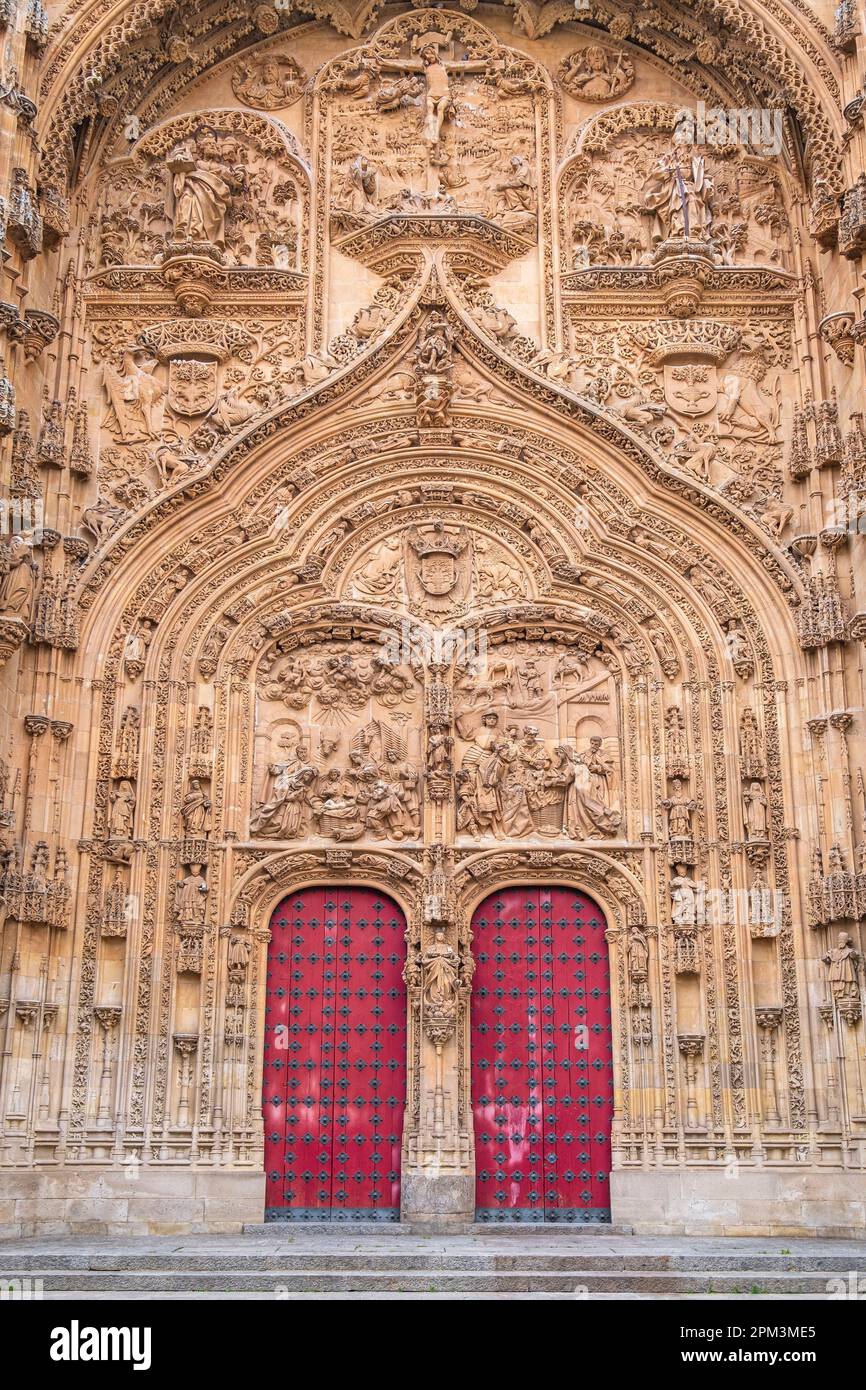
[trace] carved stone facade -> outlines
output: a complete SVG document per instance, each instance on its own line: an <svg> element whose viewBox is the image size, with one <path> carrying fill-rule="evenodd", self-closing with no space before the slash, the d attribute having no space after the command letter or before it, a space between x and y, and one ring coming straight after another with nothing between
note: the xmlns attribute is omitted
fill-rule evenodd
<svg viewBox="0 0 866 1390"><path fill-rule="evenodd" d="M301 884L374 885L400 904L407 927L408 1079L401 1187L406 1220L471 1220L473 1180L469 1046L473 909L497 886L559 882L587 893L607 917L614 1018L613 1219L657 1231L848 1231L862 1220L866 1175L863 925L866 914L866 755L862 687L866 617L863 261L866 231L863 35L834 39L832 5L791 0L708 0L700 5L462 3L430 10L362 1L313 7L88 0L51 6L43 27L23 0L6 7L5 83L21 84L20 102L3 101L0 417L3 529L0 575L0 1228L29 1233L87 1219L140 1230L232 1229L263 1214L261 1093L268 924L276 904Z"/></svg>

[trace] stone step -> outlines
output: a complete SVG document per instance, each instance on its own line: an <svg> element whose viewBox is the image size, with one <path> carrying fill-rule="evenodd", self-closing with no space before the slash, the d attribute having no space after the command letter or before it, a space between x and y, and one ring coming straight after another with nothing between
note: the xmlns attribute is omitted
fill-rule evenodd
<svg viewBox="0 0 866 1390"><path fill-rule="evenodd" d="M67 1271L43 1268L27 1271L31 1279L42 1279L45 1292L66 1293L99 1292L121 1297L135 1292L160 1297L164 1292L193 1295L205 1292L228 1294L255 1292L291 1296L295 1293L497 1293L559 1293L579 1297L583 1290L592 1295L597 1293L672 1294L812 1294L827 1295L829 1272L743 1270L710 1272L704 1269L673 1271L604 1271L575 1267L567 1272L545 1268L516 1272L418 1268L349 1271L339 1268L302 1271L293 1266L264 1272L232 1270L185 1272L168 1270L100 1272L80 1269Z"/></svg>
<svg viewBox="0 0 866 1390"><path fill-rule="evenodd" d="M746 1300L752 1302L785 1301L815 1301L813 1293L694 1293L590 1292L590 1301L634 1301L646 1298L655 1301L685 1301L698 1298L701 1302ZM285 1301L345 1301L454 1300L453 1292L426 1291L414 1293L396 1291L374 1292L291 1292ZM515 1292L464 1292L460 1292L460 1301L484 1300L545 1301L575 1301L575 1293ZM116 1293L77 1289L65 1291L45 1291L45 1301L117 1302ZM125 1303L161 1301L190 1301L189 1291L161 1291L127 1292L122 1296ZM250 1291L230 1294L231 1302L258 1301L274 1302L273 1291ZM196 1301L225 1301L228 1295L218 1292L196 1292Z"/></svg>
<svg viewBox="0 0 866 1390"><path fill-rule="evenodd" d="M403 1251L376 1252L363 1249L305 1249L302 1241L271 1252L220 1251L201 1253L178 1250L138 1251L133 1247L111 1252L25 1251L0 1248L0 1275L58 1271L119 1272L124 1276L140 1271L215 1273L222 1271L243 1274L333 1270L336 1266L342 1271L429 1271L513 1273L542 1271L564 1273L580 1270L590 1273L617 1272L692 1272L698 1264L702 1272L738 1273L746 1262L751 1272L866 1273L866 1251L834 1254L774 1253L702 1253L696 1258L695 1252L605 1252L582 1249L566 1252L539 1247L515 1252Z"/></svg>

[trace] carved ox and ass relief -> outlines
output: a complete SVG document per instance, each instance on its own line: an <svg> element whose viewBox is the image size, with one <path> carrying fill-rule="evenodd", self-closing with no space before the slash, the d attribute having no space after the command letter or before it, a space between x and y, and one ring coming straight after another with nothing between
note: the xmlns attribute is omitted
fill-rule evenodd
<svg viewBox="0 0 866 1390"><path fill-rule="evenodd" d="M833 275L820 282L816 238L832 239L817 181L836 178L832 140L812 98L790 86L815 165L810 214L792 148L699 142L681 116L728 87L715 74L724 42L679 65L654 29L560 21L535 38L528 5L517 27L494 6L367 16L354 35L262 5L246 39L142 95L137 122L125 128L105 95L99 138L83 142L55 306L64 327L42 395L20 390L10 449L13 496L46 503L49 528L6 545L0 591L0 652L22 691L32 662L39 700L0 762L4 906L0 988L13 1061L0 1079L0 1110L11 1115L10 1163L104 1161L123 1150L145 1163L262 1169L261 1064L275 1061L266 1015L272 913L284 941L306 899L366 930L339 888L383 898L404 948L406 1089L402 1152L405 1209L423 1212L434 1180L454 1213L471 1210L473 913L497 934L518 891L587 912L609 955L613 1168L850 1163L863 1122L860 919L866 914L866 797L850 666L864 630L848 533L828 504L861 495L866 457L854 348ZM47 1068L18 1006L39 995L40 1028L59 1028ZM52 124L43 185L57 179L64 107ZM38 646L54 647L66 694L58 695ZM44 317L18 334L35 354ZM72 992L64 983L70 952L82 964ZM768 34L766 61L788 72Z"/></svg>

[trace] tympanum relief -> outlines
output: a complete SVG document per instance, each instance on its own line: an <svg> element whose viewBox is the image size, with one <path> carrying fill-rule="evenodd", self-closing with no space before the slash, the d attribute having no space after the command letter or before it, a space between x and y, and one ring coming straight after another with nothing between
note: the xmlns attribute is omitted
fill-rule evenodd
<svg viewBox="0 0 866 1390"><path fill-rule="evenodd" d="M597 655L583 655L575 648L555 644L507 643L489 652L455 680L455 750L456 826L459 839L546 837L581 840L616 838L622 831L622 774L617 685L608 661Z"/></svg>
<svg viewBox="0 0 866 1390"><path fill-rule="evenodd" d="M423 677L408 664L391 660L383 647L351 643L324 643L285 655L276 654L261 664L258 686L256 789L250 824L251 838L274 839L322 838L345 842L366 838L416 841L421 830L421 713L423 706Z"/></svg>
<svg viewBox="0 0 866 1390"><path fill-rule="evenodd" d="M531 242L537 237L539 179L541 175L537 114L538 102L549 98L549 79L527 55L497 45L488 31L466 17L429 10L390 23L374 41L326 66L316 84L329 123L331 234L336 239L387 216L436 216L463 213L485 218Z"/></svg>
<svg viewBox="0 0 866 1390"><path fill-rule="evenodd" d="M470 532L466 527L449 522L431 521L388 536L370 546L348 577L347 590L353 597L406 608L419 617L435 622L456 617L472 608L526 597L528 588L526 575L503 545L489 537Z"/></svg>
<svg viewBox="0 0 866 1390"><path fill-rule="evenodd" d="M129 159L119 160L104 176L95 201L100 234L95 250L94 271L113 266L159 266L181 247L195 247L199 253L224 266L268 266L293 271L301 267L302 215L304 195L299 167L275 132L251 117L244 119L223 111L174 120L142 140Z"/></svg>
<svg viewBox="0 0 866 1390"><path fill-rule="evenodd" d="M721 147L692 144L672 131L643 129L639 127L606 139L589 136L562 177L560 212L566 234L568 269L579 270L596 265L635 265L651 263L654 252L665 243L680 240L703 242L719 265L762 265L783 269L792 269L792 243L781 174L775 160L754 154L739 144Z"/></svg>

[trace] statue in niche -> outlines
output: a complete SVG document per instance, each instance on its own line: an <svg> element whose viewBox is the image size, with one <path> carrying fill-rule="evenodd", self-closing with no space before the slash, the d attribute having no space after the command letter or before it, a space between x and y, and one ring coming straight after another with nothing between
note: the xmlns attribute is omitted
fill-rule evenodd
<svg viewBox="0 0 866 1390"><path fill-rule="evenodd" d="M824 954L822 959L828 967L827 978L834 1001L840 1006L859 1005L859 985L858 978L860 962L860 953L855 950L852 937L846 931L840 931L837 936L837 945Z"/></svg>
<svg viewBox="0 0 866 1390"><path fill-rule="evenodd" d="M643 205L646 212L652 215L651 241L653 245L672 239L709 240L712 227L712 204L713 180L706 170L704 157L695 152L680 160L679 151L675 150L662 155L644 188Z"/></svg>
<svg viewBox="0 0 866 1390"><path fill-rule="evenodd" d="M692 815L696 808L696 802L684 794L682 779L674 778L671 783L671 796L663 799L661 804L668 811L668 832L670 840L689 839L692 835Z"/></svg>
<svg viewBox="0 0 866 1390"><path fill-rule="evenodd" d="M430 728L427 740L427 769L431 772L450 770L451 762L451 755L454 741L449 733L447 724L432 724Z"/></svg>
<svg viewBox="0 0 866 1390"><path fill-rule="evenodd" d="M0 580L0 615L19 618L28 624L31 620L37 570L32 560L31 546L23 536L13 535L6 544L2 558L4 571Z"/></svg>
<svg viewBox="0 0 866 1390"><path fill-rule="evenodd" d="M131 840L133 833L134 810L136 802L135 790L131 781L124 779L110 793L111 808L109 822L109 833L111 837L123 840Z"/></svg>
<svg viewBox="0 0 866 1390"><path fill-rule="evenodd" d="M207 835L211 828L211 801L202 789L199 779L191 779L187 793L183 799L180 812L185 834L189 836L198 836Z"/></svg>
<svg viewBox="0 0 866 1390"><path fill-rule="evenodd" d="M190 144L179 144L168 154L167 167L171 175L166 210L172 225L174 240L181 242L209 242L221 252L226 250L226 216L233 190L223 176L224 170L218 159L218 143L212 138L198 140L198 155Z"/></svg>
<svg viewBox="0 0 866 1390"><path fill-rule="evenodd" d="M558 75L560 83L566 92L575 98L596 102L606 101L622 95L630 88L634 80L634 68L629 59L620 51L614 63L606 50L596 44L583 49L576 50L565 57L560 65Z"/></svg>
<svg viewBox="0 0 866 1390"><path fill-rule="evenodd" d="M148 648L153 637L153 631L149 623L141 620L135 630L130 632L125 639L123 656L125 672L130 679L136 679L141 673L144 668Z"/></svg>
<svg viewBox="0 0 866 1390"><path fill-rule="evenodd" d="M671 679L676 675L680 668L676 650L665 629L659 621L654 620L647 625L647 635L658 656L663 672Z"/></svg>
<svg viewBox="0 0 866 1390"><path fill-rule="evenodd" d="M735 619L729 619L725 625L725 643L730 656L733 663L751 663L751 652L747 636Z"/></svg>
<svg viewBox="0 0 866 1390"><path fill-rule="evenodd" d="M444 931L440 928L435 933L434 939L424 952L421 959L423 978L423 1000L425 1007L436 1015L453 1009L456 1003L458 986L458 957L453 948L446 942Z"/></svg>
<svg viewBox="0 0 866 1390"><path fill-rule="evenodd" d="M639 926L635 925L630 928L628 938L628 948L629 972L631 980L636 982L647 979L649 959L649 949L647 936L644 930Z"/></svg>
<svg viewBox="0 0 866 1390"><path fill-rule="evenodd" d="M744 819L747 841L763 841L767 840L768 822L768 800L759 781L752 781L748 790L743 794L744 810Z"/></svg>
<svg viewBox="0 0 866 1390"><path fill-rule="evenodd" d="M175 896L175 908L177 925L182 929L197 929L203 925L206 905L207 883L201 872L201 864L191 864L189 874L177 884Z"/></svg>
<svg viewBox="0 0 866 1390"><path fill-rule="evenodd" d="M135 777L139 754L140 722L140 712L138 706L127 706L122 716L118 732L117 747L114 763L114 775L120 777Z"/></svg>

